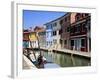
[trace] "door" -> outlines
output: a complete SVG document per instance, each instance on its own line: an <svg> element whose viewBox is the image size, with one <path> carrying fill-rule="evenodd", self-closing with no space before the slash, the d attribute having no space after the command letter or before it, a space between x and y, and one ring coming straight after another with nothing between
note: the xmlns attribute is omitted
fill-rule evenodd
<svg viewBox="0 0 100 80"><path fill-rule="evenodd" d="M75 39L75 50L78 50L78 52L81 48L81 39Z"/></svg>
<svg viewBox="0 0 100 80"><path fill-rule="evenodd" d="M77 50L80 51L81 47L81 39L77 39Z"/></svg>
<svg viewBox="0 0 100 80"><path fill-rule="evenodd" d="M77 39L75 39L75 42L74 45L75 43L74 47L75 45L74 49L77 50Z"/></svg>

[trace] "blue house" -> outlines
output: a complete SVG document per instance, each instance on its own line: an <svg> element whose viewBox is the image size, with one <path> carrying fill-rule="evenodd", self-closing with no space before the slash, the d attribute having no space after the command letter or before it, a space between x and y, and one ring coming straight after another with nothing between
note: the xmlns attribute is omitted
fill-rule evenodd
<svg viewBox="0 0 100 80"><path fill-rule="evenodd" d="M48 23L44 24L46 28L46 48L50 48L51 47L53 43L52 32L52 24L51 23Z"/></svg>

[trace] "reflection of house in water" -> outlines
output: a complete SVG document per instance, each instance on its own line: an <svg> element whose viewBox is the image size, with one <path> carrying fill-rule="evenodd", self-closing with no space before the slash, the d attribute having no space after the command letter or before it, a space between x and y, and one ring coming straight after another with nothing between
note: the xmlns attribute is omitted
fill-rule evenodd
<svg viewBox="0 0 100 80"><path fill-rule="evenodd" d="M61 59L61 55L57 54L59 55L55 54L54 57L54 61L58 64L60 64Z"/></svg>
<svg viewBox="0 0 100 80"><path fill-rule="evenodd" d="M76 50L81 51L86 51L87 52L88 51L89 52L91 47L91 43L90 30L90 14L88 13L74 13L70 14L74 17L71 19L70 37L71 43L71 49L75 48L74 49Z"/></svg>

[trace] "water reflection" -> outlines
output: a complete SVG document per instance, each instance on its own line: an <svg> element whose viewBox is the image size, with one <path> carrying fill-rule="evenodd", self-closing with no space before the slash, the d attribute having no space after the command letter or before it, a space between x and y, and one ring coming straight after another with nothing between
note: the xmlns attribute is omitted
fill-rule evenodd
<svg viewBox="0 0 100 80"><path fill-rule="evenodd" d="M53 62L59 65L59 66L61 66L61 67L73 67L73 66L88 66L90 64L90 59L89 58L80 57L80 56L73 56L73 61L72 61L72 59L70 54L63 54L63 53L54 53L54 52L41 51L43 55L47 59L48 62ZM36 51L37 53L38 51ZM75 63L73 64L73 63ZM74 61L74 62L73 62Z"/></svg>

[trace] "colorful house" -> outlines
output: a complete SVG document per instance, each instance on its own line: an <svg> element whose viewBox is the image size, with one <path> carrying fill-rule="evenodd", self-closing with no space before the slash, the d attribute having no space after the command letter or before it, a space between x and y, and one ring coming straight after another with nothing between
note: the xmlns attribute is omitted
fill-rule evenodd
<svg viewBox="0 0 100 80"><path fill-rule="evenodd" d="M31 48L37 48L38 47L38 43L37 39L36 32L32 31L30 31L29 37L30 41L29 46Z"/></svg>
<svg viewBox="0 0 100 80"><path fill-rule="evenodd" d="M91 22L90 18L91 20L91 15L88 13L72 13L71 15L75 14L74 15L72 20L71 18L72 22L71 21L70 35L70 39L71 49L78 50L76 51L81 51L90 52L91 48L91 42L90 27L90 22L91 24L90 20Z"/></svg>
<svg viewBox="0 0 100 80"><path fill-rule="evenodd" d="M52 34L53 44L53 48L57 49L60 48L61 48L60 40L61 38L60 33L61 35L61 26L59 22L60 22L60 18L56 18L58 19L52 21Z"/></svg>
<svg viewBox="0 0 100 80"><path fill-rule="evenodd" d="M37 26L34 28L34 32L36 32L38 39L40 47L45 47L46 45L46 32L44 27Z"/></svg>
<svg viewBox="0 0 100 80"><path fill-rule="evenodd" d="M23 33L23 47L26 48L34 48L38 47L37 37L36 36L36 32L28 30L24 30Z"/></svg>
<svg viewBox="0 0 100 80"><path fill-rule="evenodd" d="M48 48L52 47L53 43L52 32L52 23L49 22L49 23L44 24L44 25L46 28L46 48Z"/></svg>
<svg viewBox="0 0 100 80"><path fill-rule="evenodd" d="M28 48L29 46L29 34L30 34L28 30L23 30L23 48Z"/></svg>

